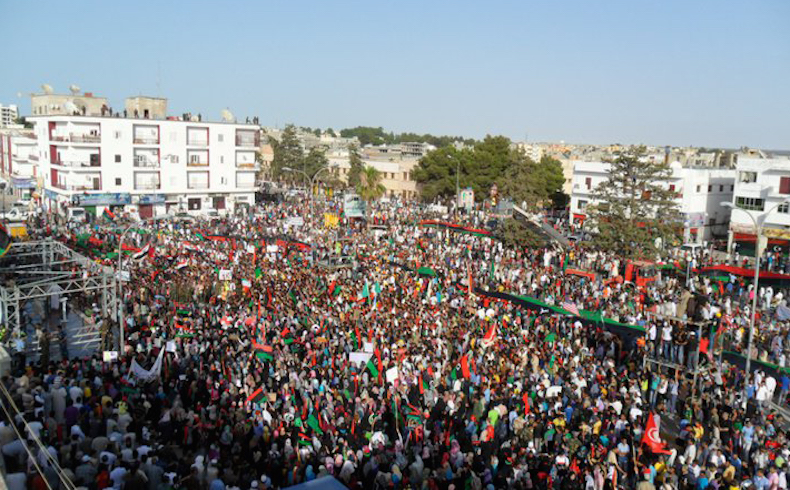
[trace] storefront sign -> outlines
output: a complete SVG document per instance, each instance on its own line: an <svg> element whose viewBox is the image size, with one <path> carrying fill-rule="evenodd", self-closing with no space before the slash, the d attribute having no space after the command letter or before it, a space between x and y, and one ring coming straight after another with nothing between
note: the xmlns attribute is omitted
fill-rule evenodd
<svg viewBox="0 0 790 490"><path fill-rule="evenodd" d="M140 195L139 198L138 204L148 205L151 204L165 204L166 200L164 195L152 194L154 195Z"/></svg>
<svg viewBox="0 0 790 490"><path fill-rule="evenodd" d="M72 201L79 206L113 205L126 205L131 204L131 195L128 193L105 193L101 194L85 194L72 196Z"/></svg>

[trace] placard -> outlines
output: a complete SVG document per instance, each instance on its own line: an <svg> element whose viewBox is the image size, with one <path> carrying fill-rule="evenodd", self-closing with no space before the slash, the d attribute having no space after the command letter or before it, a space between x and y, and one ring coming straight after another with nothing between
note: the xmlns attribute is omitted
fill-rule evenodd
<svg viewBox="0 0 790 490"><path fill-rule="evenodd" d="M360 363L366 363L372 358L372 353L362 352L351 352L349 355L349 361L355 366L359 366Z"/></svg>
<svg viewBox="0 0 790 490"><path fill-rule="evenodd" d="M118 358L118 351L104 351L103 354L103 361L106 362L113 362L117 360Z"/></svg>
<svg viewBox="0 0 790 490"><path fill-rule="evenodd" d="M219 280L224 281L228 281L232 280L232 270L228 269L221 269L219 272Z"/></svg>
<svg viewBox="0 0 790 490"><path fill-rule="evenodd" d="M386 381L392 383L399 378L398 370L397 367L389 368L386 372Z"/></svg>
<svg viewBox="0 0 790 490"><path fill-rule="evenodd" d="M167 341L166 346L166 351L175 353L176 351L176 345L175 341Z"/></svg>

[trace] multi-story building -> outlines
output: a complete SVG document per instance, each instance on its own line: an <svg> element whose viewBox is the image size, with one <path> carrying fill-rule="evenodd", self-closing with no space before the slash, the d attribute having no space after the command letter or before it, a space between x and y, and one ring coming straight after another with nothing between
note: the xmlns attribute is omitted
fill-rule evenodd
<svg viewBox="0 0 790 490"><path fill-rule="evenodd" d="M735 180L735 170L726 168L709 168L685 167L678 162L673 162L670 166L673 176L665 183L669 190L675 192L677 206L683 217L683 238L686 243L700 243L718 237L723 237L726 233L729 221L730 210L720 204L732 200ZM610 163L604 162L577 161L574 166L570 210L573 221L577 224L583 224L587 216L587 207L596 203L594 193L597 186L609 178Z"/></svg>
<svg viewBox="0 0 790 490"><path fill-rule="evenodd" d="M38 158L37 145L34 132L30 130L20 129L2 129L0 133L0 173L9 186L11 194L23 199L29 199L37 187Z"/></svg>
<svg viewBox="0 0 790 490"><path fill-rule="evenodd" d="M784 202L790 198L790 158L772 158L760 153L754 153L748 156L739 156L737 160L737 175L732 202L739 209L733 211L729 226L728 247L732 251L732 245L736 243L746 249L753 250L757 235L753 219L763 224L763 235L768 238L768 245L787 248L790 244L790 204Z"/></svg>
<svg viewBox="0 0 790 490"><path fill-rule="evenodd" d="M5 128L12 127L16 125L16 121L18 117L18 107L15 105L9 105L7 106L0 104L0 128Z"/></svg>
<svg viewBox="0 0 790 490"><path fill-rule="evenodd" d="M417 186L412 177L412 171L419 162L417 158L390 160L363 158L363 164L367 167L373 167L381 173L382 178L381 182L385 188L385 196L411 200L417 198ZM344 155L334 154L328 156L329 166L334 175L343 182L347 182L350 166L347 151Z"/></svg>
<svg viewBox="0 0 790 490"><path fill-rule="evenodd" d="M258 125L219 122L185 121L177 118L153 119L155 106L149 107L149 119L142 118L70 115L33 115L29 118L35 125L35 133L45 208L60 211L71 206L84 207L88 213L101 213L107 206L113 211L138 213L144 218L169 212L186 211L193 213L230 210L254 204L256 169L255 154L260 145L260 134Z"/></svg>
<svg viewBox="0 0 790 490"><path fill-rule="evenodd" d="M68 95L49 93L35 94L31 95L31 111L33 116L48 115L73 115L78 114L88 116L95 116L110 115L112 111L109 105L107 98L94 96L91 92L87 92L83 94L73 93Z"/></svg>

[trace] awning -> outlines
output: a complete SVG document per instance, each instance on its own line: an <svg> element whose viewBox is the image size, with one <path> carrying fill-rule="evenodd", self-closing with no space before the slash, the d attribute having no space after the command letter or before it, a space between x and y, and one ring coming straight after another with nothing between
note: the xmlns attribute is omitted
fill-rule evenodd
<svg viewBox="0 0 790 490"><path fill-rule="evenodd" d="M573 213L573 219L576 220L584 221L586 219L586 215L585 214L577 213Z"/></svg>

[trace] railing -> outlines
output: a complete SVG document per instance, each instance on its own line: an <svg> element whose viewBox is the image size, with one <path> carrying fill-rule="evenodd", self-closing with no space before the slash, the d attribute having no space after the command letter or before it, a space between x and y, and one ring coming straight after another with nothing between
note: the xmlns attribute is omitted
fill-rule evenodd
<svg viewBox="0 0 790 490"><path fill-rule="evenodd" d="M190 139L186 142L188 146L208 146L208 140L194 140Z"/></svg>
<svg viewBox="0 0 790 490"><path fill-rule="evenodd" d="M51 186L59 189L71 191L96 191L101 190L101 186L87 185L73 185L54 183Z"/></svg>
<svg viewBox="0 0 790 490"><path fill-rule="evenodd" d="M157 161L141 160L135 160L134 164L133 165L134 168L160 168L161 164Z"/></svg>
<svg viewBox="0 0 790 490"><path fill-rule="evenodd" d="M207 162L193 162L191 161L187 163L188 168L189 167L205 167L209 165L209 163Z"/></svg>
<svg viewBox="0 0 790 490"><path fill-rule="evenodd" d="M37 161L39 160L39 156L34 154L30 154L28 157L28 159L33 161Z"/></svg>
<svg viewBox="0 0 790 490"><path fill-rule="evenodd" d="M238 181L236 187L240 189L246 189L255 188L255 183L253 182L244 182L240 183Z"/></svg>
<svg viewBox="0 0 790 490"><path fill-rule="evenodd" d="M52 162L52 164L65 167L76 168L96 168L101 166L101 161L93 163L89 161L73 161L57 160Z"/></svg>
<svg viewBox="0 0 790 490"><path fill-rule="evenodd" d="M71 135L70 138L71 142L80 143L97 143L101 141L101 135L86 134L84 135Z"/></svg>
<svg viewBox="0 0 790 490"><path fill-rule="evenodd" d="M208 189L209 185L208 183L199 182L197 183L188 183L187 188L190 189Z"/></svg>
<svg viewBox="0 0 790 490"><path fill-rule="evenodd" d="M149 137L134 137L133 140L133 144L159 144L159 138Z"/></svg>
<svg viewBox="0 0 790 490"><path fill-rule="evenodd" d="M135 186L135 190L160 190L161 186L160 182L145 182L143 183L136 183Z"/></svg>
<svg viewBox="0 0 790 490"><path fill-rule="evenodd" d="M256 147L260 146L260 139L251 137L236 137L236 146L247 147Z"/></svg>
<svg viewBox="0 0 790 490"><path fill-rule="evenodd" d="M237 162L236 165L237 168L255 168L256 164L253 162Z"/></svg>

